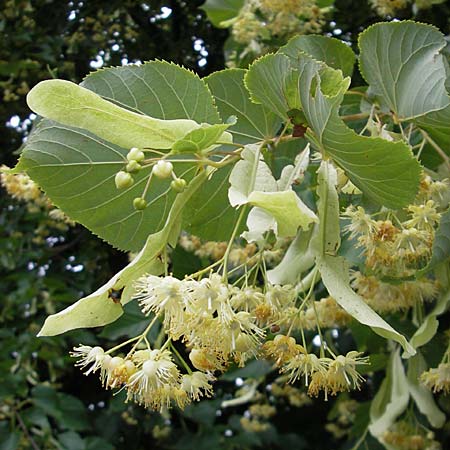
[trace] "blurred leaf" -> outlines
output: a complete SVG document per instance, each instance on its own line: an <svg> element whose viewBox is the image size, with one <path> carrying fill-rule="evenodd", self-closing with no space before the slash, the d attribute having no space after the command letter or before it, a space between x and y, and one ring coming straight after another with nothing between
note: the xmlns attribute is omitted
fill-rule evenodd
<svg viewBox="0 0 450 450"><path fill-rule="evenodd" d="M435 428L440 428L446 423L446 415L438 408L433 395L430 390L419 383L419 378L422 373L427 370L427 366L423 356L418 352L414 357L410 359L408 363L407 380L411 396L416 404L420 412L426 416L430 424Z"/></svg>
<svg viewBox="0 0 450 450"><path fill-rule="evenodd" d="M238 368L234 370L230 370L222 375L220 378L222 380L229 381L233 381L237 378L244 378L242 379L251 378L258 379L269 373L273 370L272 365L268 361L262 360L254 360L247 363L245 367L242 368Z"/></svg>
<svg viewBox="0 0 450 450"><path fill-rule="evenodd" d="M222 22L232 19L237 16L240 10L244 4L244 0L207 0L201 7L207 14L208 18L216 27L220 27Z"/></svg>
<svg viewBox="0 0 450 450"><path fill-rule="evenodd" d="M63 450L86 450L86 446L84 441L79 434L69 431L58 435L58 440L61 445Z"/></svg>

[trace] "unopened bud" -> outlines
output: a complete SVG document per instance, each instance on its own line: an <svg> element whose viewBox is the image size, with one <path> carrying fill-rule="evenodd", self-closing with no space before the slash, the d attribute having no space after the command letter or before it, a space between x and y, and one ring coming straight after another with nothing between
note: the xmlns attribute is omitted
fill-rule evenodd
<svg viewBox="0 0 450 450"><path fill-rule="evenodd" d="M130 161L135 160L136 162L140 162L144 160L145 159L145 155L142 151L135 147L134 147L132 148L131 148L127 155L127 160Z"/></svg>
<svg viewBox="0 0 450 450"><path fill-rule="evenodd" d="M133 200L133 205L136 210L143 210L146 208L147 204L146 200L145 199L141 197L138 197Z"/></svg>
<svg viewBox="0 0 450 450"><path fill-rule="evenodd" d="M155 176L162 179L167 178L171 176L173 171L173 166L170 162L162 160L159 160L153 167L152 171Z"/></svg>
<svg viewBox="0 0 450 450"><path fill-rule="evenodd" d="M117 189L124 189L129 187L133 185L134 181L131 175L128 173L124 171L120 171L116 174L115 178L115 182Z"/></svg>
<svg viewBox="0 0 450 450"><path fill-rule="evenodd" d="M127 165L126 167L126 171L130 173L135 173L141 170L142 166L135 160L131 160Z"/></svg>
<svg viewBox="0 0 450 450"><path fill-rule="evenodd" d="M171 183L171 187L174 191L179 193L183 192L186 189L187 181L181 178L175 178Z"/></svg>

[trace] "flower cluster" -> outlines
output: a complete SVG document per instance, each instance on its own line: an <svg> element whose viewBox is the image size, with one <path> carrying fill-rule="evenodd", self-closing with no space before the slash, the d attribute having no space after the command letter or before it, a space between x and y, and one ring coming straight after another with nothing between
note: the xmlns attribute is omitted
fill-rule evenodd
<svg viewBox="0 0 450 450"><path fill-rule="evenodd" d="M328 296L318 301L315 301L313 305L300 312L300 320L301 328L308 330L314 330L318 326L321 328L339 328L348 325L352 318L332 297Z"/></svg>
<svg viewBox="0 0 450 450"><path fill-rule="evenodd" d="M391 426L389 430L382 435L381 441L386 444L391 448L397 450L441 450L441 445L434 438L434 432L429 432L425 434L423 430L403 421L402 422L398 422Z"/></svg>
<svg viewBox="0 0 450 450"><path fill-rule="evenodd" d="M135 296L138 300L144 313L164 314L164 329L173 340L181 339L191 348L190 359L194 366L201 370L223 370L231 358L241 366L249 358L256 355L259 346L265 336L265 332L257 323L257 318L252 312L256 306L264 302L266 295L254 288L240 288L227 284L218 273L198 281L191 279L179 280L171 276L161 277L150 275L140 278L135 286L136 292Z"/></svg>
<svg viewBox="0 0 450 450"><path fill-rule="evenodd" d="M69 226L73 226L74 222L67 217L60 209L54 207L46 195L40 189L36 183L25 173L8 173L9 167L3 164L0 168L0 183L5 189L10 196L19 201L25 202L28 211L32 214L40 213L42 212L48 214L45 220L41 220L38 227L35 230L35 236L32 241L37 244L42 244L44 240L50 233L49 228L66 231Z"/></svg>
<svg viewBox="0 0 450 450"><path fill-rule="evenodd" d="M406 220L401 221L395 216L389 217L390 213L386 213L387 217L377 221L361 207L349 206L344 213L344 218L349 218L350 222L345 228L351 239L357 240L357 246L363 248L363 253L366 258L366 265L368 269L381 276L396 277L408 277L428 263L431 254L435 231L439 223L442 211L448 206L448 198L449 184L448 180L433 182L426 176L422 181L420 190L415 203L408 206L405 210ZM395 218L396 224L392 223Z"/></svg>
<svg viewBox="0 0 450 450"><path fill-rule="evenodd" d="M450 394L450 362L441 362L437 368L432 368L422 374L420 378L421 382L435 393L440 392L444 392L444 394Z"/></svg>
<svg viewBox="0 0 450 450"><path fill-rule="evenodd" d="M210 241L202 242L198 237L184 233L180 236L179 245L185 250L194 254L200 258L204 258L213 261L218 261L222 259L226 251L228 243L223 241ZM228 263L231 268L245 265L250 268L257 263L257 246L253 243L249 243L244 246L236 246L231 249L228 258ZM265 262L268 267L273 267L281 261L286 249L291 241L291 239L279 239L274 247L265 248L263 252L263 257Z"/></svg>
<svg viewBox="0 0 450 450"><path fill-rule="evenodd" d="M246 47L238 57L242 58L251 53L259 55L269 51L271 39L286 41L292 36L302 34L320 33L324 22L324 13L315 0L291 0L287 1L247 0L239 14L232 22L232 36L237 43Z"/></svg>
<svg viewBox="0 0 450 450"><path fill-rule="evenodd" d="M438 293L438 282L425 278L413 281L406 281L395 284L386 283L381 281L376 276L367 276L358 271L352 272L352 286L359 295L361 295L372 308L378 312L383 313L388 313L407 310L415 306L434 300Z"/></svg>
<svg viewBox="0 0 450 450"><path fill-rule="evenodd" d="M93 347L82 345L75 348L71 356L78 358L77 366L81 367L86 375L98 372L103 386L107 389L125 389L127 393L127 401L131 400L141 405L157 410L164 410L174 404L182 408L192 401L212 394L212 387L210 383L214 378L211 374L196 371L191 373L182 375L173 360L172 355L168 350L139 350L131 353L125 358L118 356L112 357L100 347Z"/></svg>
<svg viewBox="0 0 450 450"><path fill-rule="evenodd" d="M318 357L312 353L308 353L302 345L297 344L293 337L281 335L277 335L274 340L265 344L264 349L268 357L270 357L275 360L275 364L280 367L280 371L287 374L289 378L289 382L293 383L300 379L304 379L305 386L308 386L308 395L317 397L322 390L326 400L329 394L334 395L340 392L348 391L360 388L360 384L364 379L355 368L360 365L364 365L368 363L368 357L361 357L359 352L352 351L344 355L333 356L333 358L323 357Z"/></svg>
<svg viewBox="0 0 450 450"><path fill-rule="evenodd" d="M375 10L379 16L384 17L390 16L394 17L397 12L407 7L410 0L370 0L371 5Z"/></svg>
<svg viewBox="0 0 450 450"><path fill-rule="evenodd" d="M351 431L351 428L354 423L356 418L356 414L359 404L357 401L343 398L342 400L338 401L336 410L336 414L333 422L329 422L325 427L327 431L334 435L337 439L341 439L349 435Z"/></svg>
<svg viewBox="0 0 450 450"><path fill-rule="evenodd" d="M266 404L252 404L249 408L240 419L240 423L242 427L245 431L252 432L260 432L267 431L270 426L267 420L276 414L276 407Z"/></svg>

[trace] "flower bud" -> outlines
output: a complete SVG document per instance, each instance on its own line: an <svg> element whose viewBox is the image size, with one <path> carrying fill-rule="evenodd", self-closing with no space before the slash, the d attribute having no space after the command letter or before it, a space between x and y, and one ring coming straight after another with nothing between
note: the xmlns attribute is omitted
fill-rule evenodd
<svg viewBox="0 0 450 450"><path fill-rule="evenodd" d="M138 197L133 200L133 205L136 210L143 210L146 208L147 204L146 200L145 199L141 197Z"/></svg>
<svg viewBox="0 0 450 450"><path fill-rule="evenodd" d="M128 173L124 171L120 171L116 174L115 178L115 182L117 189L124 189L129 187L133 185L134 181L131 175Z"/></svg>
<svg viewBox="0 0 450 450"><path fill-rule="evenodd" d="M171 187L175 192L179 193L183 192L186 189L187 181L181 178L175 178L171 183Z"/></svg>
<svg viewBox="0 0 450 450"><path fill-rule="evenodd" d="M127 155L127 160L130 161L135 160L133 161L139 162L143 161L145 159L145 155L142 151L135 147L134 147L132 148L131 148Z"/></svg>
<svg viewBox="0 0 450 450"><path fill-rule="evenodd" d="M142 166L135 160L131 160L127 165L126 167L126 171L129 173L135 173L141 170Z"/></svg>
<svg viewBox="0 0 450 450"><path fill-rule="evenodd" d="M153 167L152 171L155 176L162 179L167 178L171 176L173 171L173 166L170 162L162 160L159 160Z"/></svg>

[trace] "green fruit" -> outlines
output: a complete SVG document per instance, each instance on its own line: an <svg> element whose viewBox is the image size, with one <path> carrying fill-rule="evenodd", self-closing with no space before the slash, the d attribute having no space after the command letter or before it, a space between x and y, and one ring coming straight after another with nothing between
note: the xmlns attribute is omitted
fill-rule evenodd
<svg viewBox="0 0 450 450"><path fill-rule="evenodd" d="M128 173L124 171L120 171L116 174L115 178L115 182L117 189L124 189L132 186L134 182L132 176Z"/></svg>
<svg viewBox="0 0 450 450"><path fill-rule="evenodd" d="M152 171L155 176L162 179L169 178L172 174L173 170L173 166L170 162L162 160L159 160L153 167Z"/></svg>
<svg viewBox="0 0 450 450"><path fill-rule="evenodd" d="M186 180L185 180L181 178L175 178L171 183L171 188L175 191L179 193L183 192L186 188L187 184Z"/></svg>
<svg viewBox="0 0 450 450"><path fill-rule="evenodd" d="M141 170L142 166L135 160L131 160L127 165L126 167L126 171L130 173L135 173Z"/></svg>
<svg viewBox="0 0 450 450"><path fill-rule="evenodd" d="M143 210L146 208L147 204L146 200L145 199L141 197L138 197L133 200L133 205L136 210Z"/></svg>
<svg viewBox="0 0 450 450"><path fill-rule="evenodd" d="M135 147L131 148L127 155L127 160L130 161L134 160L137 162L141 162L145 159L145 155L142 151Z"/></svg>

